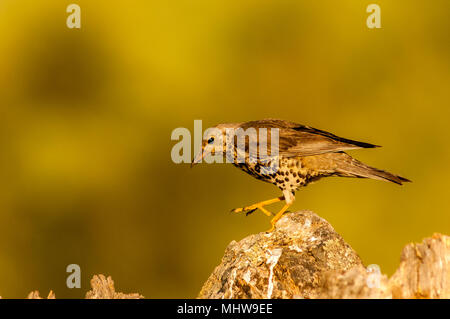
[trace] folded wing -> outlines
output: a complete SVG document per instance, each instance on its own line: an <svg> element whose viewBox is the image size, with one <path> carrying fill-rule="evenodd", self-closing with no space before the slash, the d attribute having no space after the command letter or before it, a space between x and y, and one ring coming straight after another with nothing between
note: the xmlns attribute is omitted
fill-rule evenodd
<svg viewBox="0 0 450 319"><path fill-rule="evenodd" d="M373 144L361 142L340 137L328 132L320 130L307 126L287 121L275 119L265 119L265 120L245 122L239 126L244 130L254 128L258 132L258 144L266 143L268 151L271 154L271 139L270 128L277 128L279 133L279 155L286 157L307 156L316 155L326 153L343 151L362 148L373 148L378 146ZM267 129L268 134L259 134L261 128Z"/></svg>

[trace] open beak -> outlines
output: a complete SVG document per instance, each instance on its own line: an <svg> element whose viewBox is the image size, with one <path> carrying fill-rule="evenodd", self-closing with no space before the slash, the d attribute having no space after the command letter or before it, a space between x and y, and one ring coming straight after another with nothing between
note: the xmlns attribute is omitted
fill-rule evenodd
<svg viewBox="0 0 450 319"><path fill-rule="evenodd" d="M204 156L204 153L202 149L194 158L192 161L191 166L191 168L195 165L201 162Z"/></svg>

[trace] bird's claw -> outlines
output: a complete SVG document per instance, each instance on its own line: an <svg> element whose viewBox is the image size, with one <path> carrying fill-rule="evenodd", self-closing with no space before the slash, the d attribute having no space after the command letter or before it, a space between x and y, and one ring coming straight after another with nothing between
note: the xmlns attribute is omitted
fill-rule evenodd
<svg viewBox="0 0 450 319"><path fill-rule="evenodd" d="M274 215L262 206L256 205L258 206L253 205L251 206L249 206L241 208L236 208L231 210L231 212L236 213L245 212L246 216L250 215L251 214L255 211L259 209L265 214L268 216L270 216Z"/></svg>
<svg viewBox="0 0 450 319"><path fill-rule="evenodd" d="M272 224L270 229L266 231L266 233L270 233L274 231L275 229L275 224Z"/></svg>
<svg viewBox="0 0 450 319"><path fill-rule="evenodd" d="M255 208L255 209L250 210L245 213L246 217L247 216L251 214L257 210L259 208Z"/></svg>
<svg viewBox="0 0 450 319"><path fill-rule="evenodd" d="M248 207L235 208L231 210L232 213L236 213L247 212L251 213L256 210L258 209L258 207L250 206L246 206Z"/></svg>

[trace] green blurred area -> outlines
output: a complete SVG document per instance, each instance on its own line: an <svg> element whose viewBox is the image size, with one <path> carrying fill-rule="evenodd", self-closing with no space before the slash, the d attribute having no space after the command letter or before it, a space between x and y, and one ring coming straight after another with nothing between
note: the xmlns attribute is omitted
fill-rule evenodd
<svg viewBox="0 0 450 319"><path fill-rule="evenodd" d="M310 209L329 221L362 258L365 264L379 264L383 273L392 274L398 264L401 248L408 242L421 240L435 232L450 233L449 191L450 41L449 1L376 1L381 7L382 30L366 28L366 7L373 1L293 1L282 0L234 1L180 0L174 1L62 1L0 0L0 296L20 299L33 289L56 291L56 297L82 297L93 274L111 274L119 291L140 293L149 298L195 297L230 242L269 228L269 221L263 214L231 215L229 209L281 195L276 187L257 181L229 165L200 165L191 170L188 164L175 165L171 160L171 131L179 126L193 129L193 119L203 119L204 128L223 122L237 122L271 117L285 119L323 129L345 137L383 145L381 149L350 152L358 159L414 180L403 187L377 181L328 178L299 191L292 209ZM73 2L80 5L82 12L82 30L71 30L66 27L66 6ZM66 266L73 263L82 266L82 290L66 288Z"/></svg>

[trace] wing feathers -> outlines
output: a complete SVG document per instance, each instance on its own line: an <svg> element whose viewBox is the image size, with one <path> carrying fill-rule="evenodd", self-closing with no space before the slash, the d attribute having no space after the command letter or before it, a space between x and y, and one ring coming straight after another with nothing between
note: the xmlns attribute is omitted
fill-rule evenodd
<svg viewBox="0 0 450 319"><path fill-rule="evenodd" d="M332 152L336 152L354 149L380 147L373 144L352 140L340 137L328 132L299 124L282 120L272 119L266 119L264 120L241 123L240 127L245 130L249 128L254 128L257 130L260 128L275 128L279 129L279 154L286 157L308 156ZM259 136L259 143L266 143L270 151L270 134L267 135L266 140L262 140Z"/></svg>

